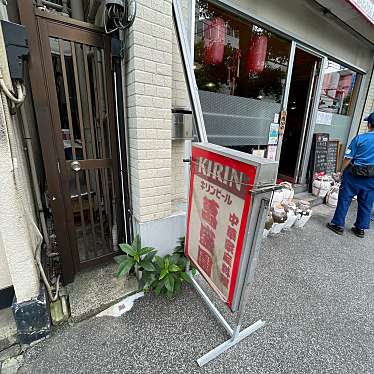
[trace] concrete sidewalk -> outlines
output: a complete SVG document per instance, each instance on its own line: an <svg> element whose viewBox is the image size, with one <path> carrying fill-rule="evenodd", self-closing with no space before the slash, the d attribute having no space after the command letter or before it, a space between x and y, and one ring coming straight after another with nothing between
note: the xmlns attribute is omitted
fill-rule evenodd
<svg viewBox="0 0 374 374"><path fill-rule="evenodd" d="M332 213L332 209L322 206L315 209L315 214L306 228L264 240L245 320L248 325L260 318L266 321L267 325L202 369L197 366L196 359L227 339L226 333L209 312L196 292L187 286L182 294L171 300L148 295L137 302L131 311L118 319L109 317L93 318L71 327L67 326L57 331L50 339L39 344L27 352L20 373L209 373L312 373L361 374L374 373L374 230L364 239L357 238L347 231L342 238L325 229L325 224Z"/></svg>

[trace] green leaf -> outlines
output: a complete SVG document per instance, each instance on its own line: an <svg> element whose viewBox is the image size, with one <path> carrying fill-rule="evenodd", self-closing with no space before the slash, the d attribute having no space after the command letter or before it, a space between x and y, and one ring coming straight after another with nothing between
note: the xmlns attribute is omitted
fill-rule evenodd
<svg viewBox="0 0 374 374"><path fill-rule="evenodd" d="M169 299L172 298L173 294L173 292L168 290L167 291L167 296Z"/></svg>
<svg viewBox="0 0 374 374"><path fill-rule="evenodd" d="M137 234L134 239L132 245L133 249L137 251L140 251L141 249L141 239L139 235L140 234Z"/></svg>
<svg viewBox="0 0 374 374"><path fill-rule="evenodd" d="M181 268L177 265L171 264L169 267L169 272L176 272L181 271Z"/></svg>
<svg viewBox="0 0 374 374"><path fill-rule="evenodd" d="M159 256L155 256L155 262L161 270L162 267L163 269L163 259Z"/></svg>
<svg viewBox="0 0 374 374"><path fill-rule="evenodd" d="M180 262L180 258L181 256L179 254L175 253L170 257L170 264L176 264L176 265Z"/></svg>
<svg viewBox="0 0 374 374"><path fill-rule="evenodd" d="M121 277L128 273L134 264L134 260L130 257L129 257L123 261L119 266L118 272L117 273L117 277Z"/></svg>
<svg viewBox="0 0 374 374"><path fill-rule="evenodd" d="M169 268L169 264L170 264L169 260L169 256L165 256L164 261L164 268L167 269Z"/></svg>
<svg viewBox="0 0 374 374"><path fill-rule="evenodd" d="M156 252L157 251L152 251L154 252L151 252L147 254L146 255L145 257L144 255L143 261L151 261L154 259Z"/></svg>
<svg viewBox="0 0 374 374"><path fill-rule="evenodd" d="M126 255L118 255L120 256L115 256L114 259L117 264L120 264L127 258L129 257Z"/></svg>
<svg viewBox="0 0 374 374"><path fill-rule="evenodd" d="M162 282L159 282L155 289L155 292L157 296L160 295L161 292L163 287L164 287L164 281L160 281Z"/></svg>
<svg viewBox="0 0 374 374"><path fill-rule="evenodd" d="M150 288L155 289L159 284L160 283L158 279L156 280L155 280L150 284Z"/></svg>
<svg viewBox="0 0 374 374"><path fill-rule="evenodd" d="M144 247L142 248L138 251L138 252L140 256L142 256L150 253L155 251L155 249L151 247Z"/></svg>
<svg viewBox="0 0 374 374"><path fill-rule="evenodd" d="M175 279L175 288L174 286L175 292L179 292L181 288L181 283L182 283L180 279Z"/></svg>
<svg viewBox="0 0 374 374"><path fill-rule="evenodd" d="M134 259L138 264L140 261L140 255L139 257L138 253L135 253L133 257L134 257Z"/></svg>
<svg viewBox="0 0 374 374"><path fill-rule="evenodd" d="M165 286L168 291L173 292L174 290L175 279L174 278L170 273L165 279Z"/></svg>
<svg viewBox="0 0 374 374"><path fill-rule="evenodd" d="M129 244L123 243L121 244L119 244L120 249L125 253L131 256L134 256L136 252Z"/></svg>
<svg viewBox="0 0 374 374"><path fill-rule="evenodd" d="M185 281L189 283L191 283L191 280L189 276L186 272L182 272L179 274L181 278Z"/></svg>
<svg viewBox="0 0 374 374"><path fill-rule="evenodd" d="M144 270L152 272L152 271L156 271L156 269L152 262L150 261L143 261L145 260L141 261L139 265L144 268Z"/></svg>
<svg viewBox="0 0 374 374"><path fill-rule="evenodd" d="M167 269L163 269L160 274L160 275L159 279L161 280L168 274L168 270Z"/></svg>

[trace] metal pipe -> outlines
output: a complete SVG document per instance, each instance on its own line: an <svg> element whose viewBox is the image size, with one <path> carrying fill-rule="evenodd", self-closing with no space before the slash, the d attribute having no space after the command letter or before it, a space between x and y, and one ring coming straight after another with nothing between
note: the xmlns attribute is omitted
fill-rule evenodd
<svg viewBox="0 0 374 374"><path fill-rule="evenodd" d="M54 9L58 11L62 11L63 10L63 6L52 2L47 0L42 0L36 4L38 5L36 6L40 6L40 4L41 4L49 8L50 8Z"/></svg>
<svg viewBox="0 0 374 374"><path fill-rule="evenodd" d="M50 244L47 227L42 201L41 195L39 187L35 160L34 155L32 149L32 140L29 127L26 112L23 104L19 107L20 111L23 129L24 137L26 144L26 148L28 157L31 176L35 198L38 212L42 230L43 234L44 240L47 246Z"/></svg>
<svg viewBox="0 0 374 374"><path fill-rule="evenodd" d="M69 10L70 10L67 5L67 0L63 0L63 5L57 4L47 0L37 0L36 5L37 7L42 8L45 6L45 7L56 10L56 11L60 12L64 15L69 16ZM75 0L71 2L73 3L77 0Z"/></svg>
<svg viewBox="0 0 374 374"><path fill-rule="evenodd" d="M127 77L126 74L128 74L126 61L128 61L128 51L126 43L128 39L129 35L129 30L128 29L124 30L120 30L120 38L122 45L122 53L124 54L121 59L121 70L123 75L122 84L123 95L124 121L124 128L125 138L123 141L128 145L129 143L129 128L128 103L128 99L129 95L128 90L128 85L126 81ZM127 145L126 149L127 173L127 180L129 196L128 203L129 204L128 209L125 213L130 215L130 223L129 227L130 231L130 240L132 240L134 233L138 231L135 227L135 223L133 219L132 192L131 183L130 166L129 162L130 162L129 148Z"/></svg>
<svg viewBox="0 0 374 374"><path fill-rule="evenodd" d="M71 10L71 14L72 18L79 20L84 21L84 13L82 0L74 0L70 2Z"/></svg>
<svg viewBox="0 0 374 374"><path fill-rule="evenodd" d="M92 1L94 2L90 1L88 14L87 16L88 22L93 23L95 23L95 21L97 14L99 8L102 3L100 0L94 0Z"/></svg>

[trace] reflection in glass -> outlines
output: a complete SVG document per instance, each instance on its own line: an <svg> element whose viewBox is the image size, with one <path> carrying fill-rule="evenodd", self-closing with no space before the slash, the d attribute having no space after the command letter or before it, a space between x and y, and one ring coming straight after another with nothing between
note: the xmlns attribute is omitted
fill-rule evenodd
<svg viewBox="0 0 374 374"><path fill-rule="evenodd" d="M351 124L351 120L354 109L355 102L360 82L360 75L344 66L329 60L328 64L324 71L322 87L315 127L315 133L328 133L331 140L336 140L345 145L347 141Z"/></svg>
<svg viewBox="0 0 374 374"><path fill-rule="evenodd" d="M322 91L319 104L319 110L325 112L345 115L349 115L352 108L352 96L355 86L357 77L357 73L335 62L329 61L327 66L324 71Z"/></svg>
<svg viewBox="0 0 374 374"><path fill-rule="evenodd" d="M266 149L268 140L270 125L275 115L281 111L281 105L284 93L291 43L275 35L267 30L220 9L204 0L198 0L196 7L194 69L208 137L210 142L251 153L255 149Z"/></svg>
<svg viewBox="0 0 374 374"><path fill-rule="evenodd" d="M195 73L198 86L201 90L268 101L281 102L283 95L289 57L290 43L262 28L221 10L204 0L198 0L196 10L195 57Z"/></svg>

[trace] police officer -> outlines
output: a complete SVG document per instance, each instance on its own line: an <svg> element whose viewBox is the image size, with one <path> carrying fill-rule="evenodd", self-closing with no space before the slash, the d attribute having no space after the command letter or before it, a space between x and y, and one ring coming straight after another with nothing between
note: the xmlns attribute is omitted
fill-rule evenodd
<svg viewBox="0 0 374 374"><path fill-rule="evenodd" d="M331 223L326 224L328 228L340 235L344 234L345 219L354 196L357 196L358 205L357 218L351 231L357 236L362 238L366 235L364 230L369 229L372 208L374 201L374 111L364 120L368 122L368 132L363 134L357 135L352 141L346 151L343 166L343 173L339 195L338 202L334 216Z"/></svg>

